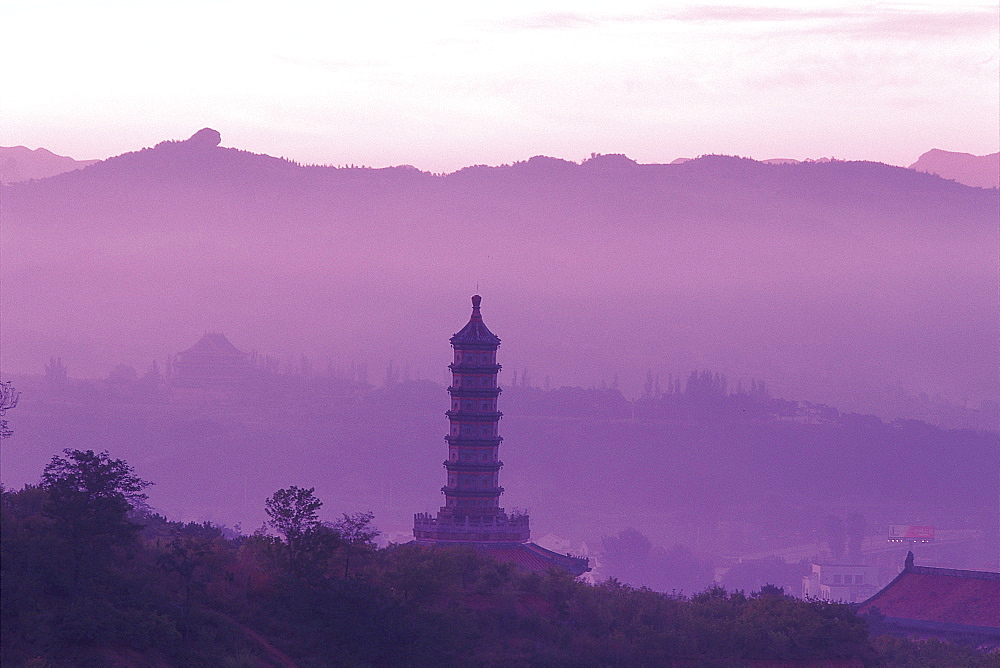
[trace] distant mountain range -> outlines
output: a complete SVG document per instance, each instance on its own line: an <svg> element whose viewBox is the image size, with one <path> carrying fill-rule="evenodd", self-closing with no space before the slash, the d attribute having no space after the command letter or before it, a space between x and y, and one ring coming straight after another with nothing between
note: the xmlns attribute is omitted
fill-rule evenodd
<svg viewBox="0 0 1000 668"><path fill-rule="evenodd" d="M967 186L910 169L869 162L836 161L771 164L729 156L705 156L674 165L638 164L624 155L595 155L581 164L543 156L504 166L473 166L442 176L403 166L380 169L307 166L222 146L217 131L203 130L187 141L169 141L46 179L3 186L4 357L9 370L39 370L51 355L63 358L74 376L103 375L120 360L142 366L183 349L207 330L225 331L240 349L358 361L380 370L390 359L425 374L443 373L440 357L450 335L464 324L469 295L481 290L489 323L505 341L506 369L529 370L536 382L551 374L554 385L594 385L618 375L625 393L634 394L650 369L663 375L713 367L735 378L761 378L783 395L862 411L885 386L942 395L959 403L1000 396L995 370L998 191Z"/></svg>
<svg viewBox="0 0 1000 668"><path fill-rule="evenodd" d="M57 155L44 148L32 150L22 146L0 147L0 184L6 185L30 180L47 178L65 172L79 169L98 162L98 160L76 160L72 158Z"/></svg>
<svg viewBox="0 0 1000 668"><path fill-rule="evenodd" d="M908 168L934 174L972 187L995 188L1000 187L1000 153L978 156L972 154L931 149ZM0 184L6 185L33 179L41 179L82 168L100 161L96 160L79 160L57 155L43 148L32 150L22 146L12 147L0 147ZM799 160L791 158L772 158L758 161L767 164L795 164L821 162L831 162L833 158L824 158ZM677 158L668 164L677 165L688 161L692 158ZM221 139L218 132L207 128L209 138ZM203 134L198 141L206 141Z"/></svg>

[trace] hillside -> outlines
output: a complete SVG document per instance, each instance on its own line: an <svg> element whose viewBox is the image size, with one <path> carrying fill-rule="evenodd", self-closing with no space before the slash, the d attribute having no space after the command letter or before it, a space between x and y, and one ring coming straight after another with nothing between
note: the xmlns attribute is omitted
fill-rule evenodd
<svg viewBox="0 0 1000 668"><path fill-rule="evenodd" d="M938 149L933 149L922 154L914 164L910 165L910 169L933 174L967 185L983 188L1000 188L1000 153L978 156L966 153L946 151Z"/></svg>
<svg viewBox="0 0 1000 668"><path fill-rule="evenodd" d="M59 156L44 148L40 148L33 150L20 145L15 147L0 147L0 184L5 185L35 179L42 179L66 172L76 170L98 162L97 160L75 160L69 157Z"/></svg>
<svg viewBox="0 0 1000 668"><path fill-rule="evenodd" d="M872 411L880 389L891 385L974 404L1000 393L994 373L996 322L988 310L995 280L997 194L899 167L860 162L766 164L736 157L708 156L674 165L640 165L624 156L598 155L581 164L539 156L512 165L470 167L436 176L407 166L379 169L306 166L220 146L211 141L166 142L48 179L4 187L6 354L10 369L36 372L51 355L63 357L75 375L102 375L119 360L141 367L181 350L207 329L229 332L243 349L371 363L377 369L393 359L437 379L442 341L459 325L456 309L480 283L492 321L506 342L505 363L559 384L594 385L618 373L632 395L650 367L664 375L707 365L742 378L761 377L786 394Z"/></svg>

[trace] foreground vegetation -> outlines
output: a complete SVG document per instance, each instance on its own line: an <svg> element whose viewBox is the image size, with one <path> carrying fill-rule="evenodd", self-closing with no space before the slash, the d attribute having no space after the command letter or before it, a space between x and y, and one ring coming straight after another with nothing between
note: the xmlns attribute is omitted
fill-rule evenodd
<svg viewBox="0 0 1000 668"><path fill-rule="evenodd" d="M771 586L749 595L713 588L688 598L632 588L613 580L591 587L561 572L527 573L464 549L425 549L411 544L376 550L370 514L347 515L327 525L316 516L322 504L309 489L280 489L264 504L274 534L237 535L210 524L179 523L142 510L146 485L125 462L91 451L68 450L46 466L40 485L2 493L2 665L69 666L595 665L745 665L753 661L840 660L839 665L992 665L995 657L944 644L870 637L866 624L848 606L793 599Z"/></svg>

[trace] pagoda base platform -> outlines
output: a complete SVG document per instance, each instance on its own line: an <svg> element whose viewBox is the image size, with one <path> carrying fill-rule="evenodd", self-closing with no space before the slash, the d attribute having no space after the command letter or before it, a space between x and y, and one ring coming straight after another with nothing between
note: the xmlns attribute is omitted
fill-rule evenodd
<svg viewBox="0 0 1000 668"><path fill-rule="evenodd" d="M436 516L426 513L418 513L414 515L414 535L418 543L524 543L530 539L529 517L525 515L511 515L502 512L491 515L457 517L440 513Z"/></svg>

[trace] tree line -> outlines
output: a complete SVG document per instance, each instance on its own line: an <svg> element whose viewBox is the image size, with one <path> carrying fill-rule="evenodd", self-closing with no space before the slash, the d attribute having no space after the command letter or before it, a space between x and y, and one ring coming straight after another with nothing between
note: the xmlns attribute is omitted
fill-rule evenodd
<svg viewBox="0 0 1000 668"><path fill-rule="evenodd" d="M468 549L428 548L410 544L378 549L371 513L343 514L333 523L320 520L321 502L312 489L293 486L277 491L263 503L268 526L248 536L212 524L174 522L147 508L145 490L150 486L126 462L99 451L66 449L46 466L38 484L2 493L2 538L0 542L2 663L10 666L223 665L740 665L753 661L838 660L863 665L930 665L922 659L937 656L942 665L988 665L993 656L941 643L919 643L871 635L865 622L847 605L797 600L771 585L750 594L713 587L689 597L630 587L613 578L593 587L561 571L526 572Z"/></svg>

